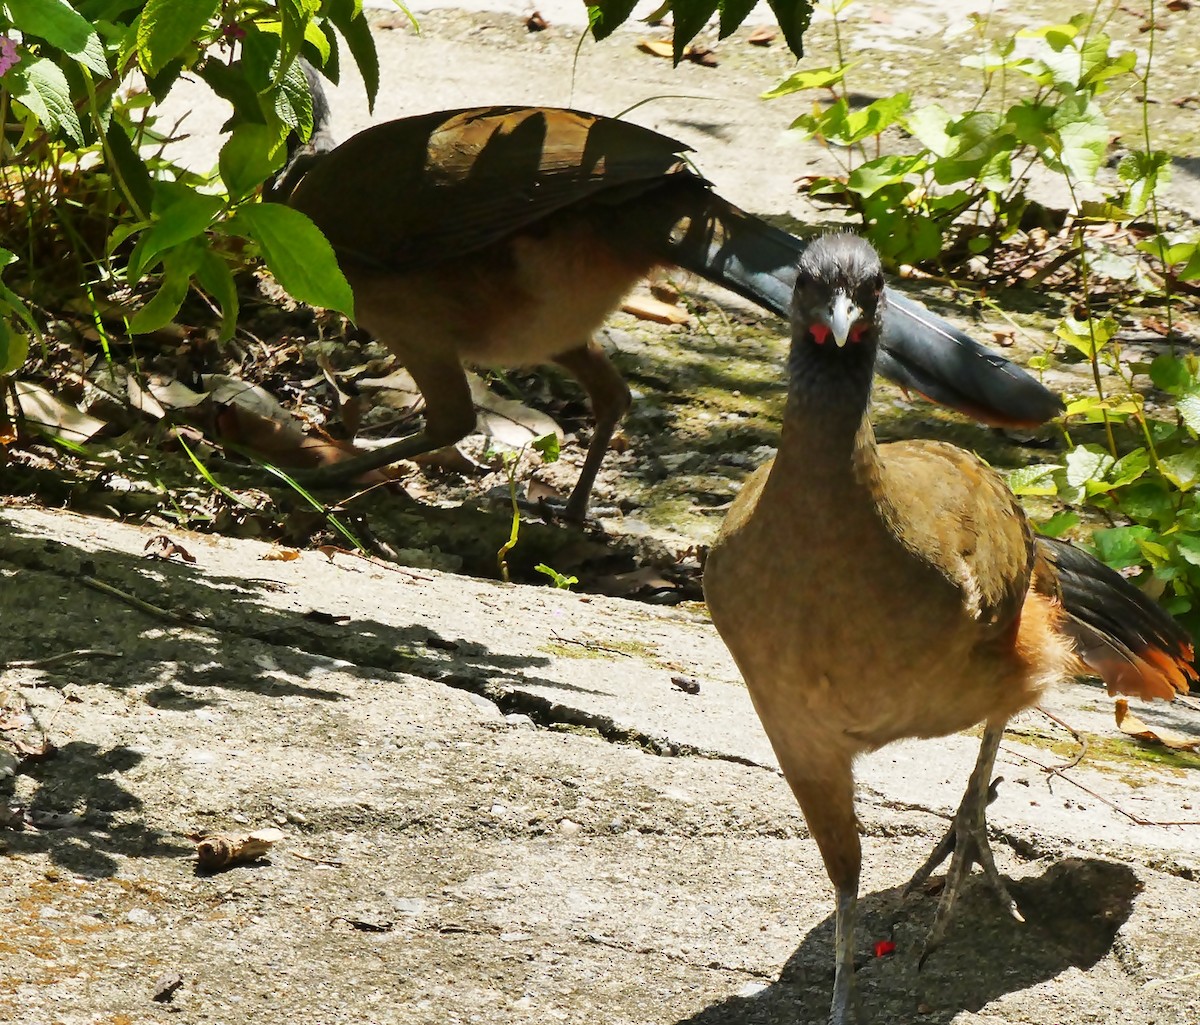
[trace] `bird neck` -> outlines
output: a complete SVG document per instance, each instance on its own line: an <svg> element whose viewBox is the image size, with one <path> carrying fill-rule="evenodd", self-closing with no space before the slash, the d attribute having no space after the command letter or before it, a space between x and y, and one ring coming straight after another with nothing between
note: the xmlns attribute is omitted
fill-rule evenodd
<svg viewBox="0 0 1200 1025"><path fill-rule="evenodd" d="M876 343L869 337L862 341L849 343L849 348L839 349L831 342L819 346L801 337L793 341L789 362L790 385L778 458L795 462L806 474L836 477L846 475L857 478L861 473L864 455L873 461L876 442L867 416L874 370Z"/></svg>

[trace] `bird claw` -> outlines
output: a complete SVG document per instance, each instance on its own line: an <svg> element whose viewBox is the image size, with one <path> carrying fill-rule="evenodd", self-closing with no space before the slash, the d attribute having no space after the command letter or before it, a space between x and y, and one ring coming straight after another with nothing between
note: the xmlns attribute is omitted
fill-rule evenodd
<svg viewBox="0 0 1200 1025"><path fill-rule="evenodd" d="M1025 921L1014 898L997 870L987 835L986 808L995 798L1001 778L997 778L981 795L969 790L947 832L903 891L906 895L925 883L933 871L949 856L951 861L933 925L927 937L918 961L918 970L943 941L956 900L974 864L978 864L985 879L1009 914L1018 922Z"/></svg>

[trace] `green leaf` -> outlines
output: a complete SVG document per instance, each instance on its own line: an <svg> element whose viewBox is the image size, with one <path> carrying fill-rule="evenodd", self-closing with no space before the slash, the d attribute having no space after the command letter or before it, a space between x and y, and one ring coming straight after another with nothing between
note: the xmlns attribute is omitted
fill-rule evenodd
<svg viewBox="0 0 1200 1025"><path fill-rule="evenodd" d="M1076 488L1085 486L1088 482L1104 480L1107 470L1115 464L1115 458L1105 450L1096 445L1078 445L1065 456L1066 480L1069 485Z"/></svg>
<svg viewBox="0 0 1200 1025"><path fill-rule="evenodd" d="M672 37L674 56L674 61L677 65L682 59L687 46L704 27L718 9L718 0L672 0L671 6L674 25Z"/></svg>
<svg viewBox="0 0 1200 1025"><path fill-rule="evenodd" d="M373 111L379 88L380 80L379 58L369 24L364 14L359 0L332 0L329 10L329 19L343 36L360 72L367 94L369 111ZM597 40L604 37L596 34Z"/></svg>
<svg viewBox="0 0 1200 1025"><path fill-rule="evenodd" d="M772 88L759 94L761 99L772 99L811 89L828 89L844 80L846 73L858 62L850 62L837 66L828 66L794 73Z"/></svg>
<svg viewBox="0 0 1200 1025"><path fill-rule="evenodd" d="M557 433L551 432L541 437L536 439L531 443L533 448L540 453L544 463L554 463L560 458L561 450L560 441Z"/></svg>
<svg viewBox="0 0 1200 1025"><path fill-rule="evenodd" d="M1164 476L1182 491L1191 490L1200 480L1200 448L1190 447L1180 452L1160 458L1159 464Z"/></svg>
<svg viewBox="0 0 1200 1025"><path fill-rule="evenodd" d="M1177 405L1178 413L1185 424L1193 433L1200 434L1200 393L1192 392L1179 398Z"/></svg>
<svg viewBox="0 0 1200 1025"><path fill-rule="evenodd" d="M236 285L231 271L226 261L207 247L200 255L195 270L195 275L200 285L217 303L222 313L222 321L218 339L223 342L230 340L235 334L239 309L239 300Z"/></svg>
<svg viewBox="0 0 1200 1025"><path fill-rule="evenodd" d="M23 333L13 332L6 321L0 319L0 377L13 373L22 367L28 355L30 344L29 336Z"/></svg>
<svg viewBox="0 0 1200 1025"><path fill-rule="evenodd" d="M812 0L768 0L769 5L775 15L778 24L791 51L798 57L804 57L803 37L808 28L812 18L814 7Z"/></svg>
<svg viewBox="0 0 1200 1025"><path fill-rule="evenodd" d="M275 203L242 205L227 225L227 230L253 240L259 245L265 262L280 284L292 297L315 306L337 310L353 318L353 296L329 243L312 222L296 210Z"/></svg>
<svg viewBox="0 0 1200 1025"><path fill-rule="evenodd" d="M7 11L13 25L24 34L43 39L86 67L100 78L108 78L110 74L102 43L93 25L69 5L58 0L6 0Z"/></svg>
<svg viewBox="0 0 1200 1025"><path fill-rule="evenodd" d="M75 142L81 144L83 140L83 132L71 98L69 85L61 68L48 58L39 58L5 76L5 84L13 98L24 105L48 131L54 132L60 129Z"/></svg>
<svg viewBox="0 0 1200 1025"><path fill-rule="evenodd" d="M1058 492L1053 478L1055 473L1063 467L1058 464L1034 464L1016 468L1008 472L1006 476L1008 486L1017 496L1053 496Z"/></svg>
<svg viewBox="0 0 1200 1025"><path fill-rule="evenodd" d="M1156 387L1173 395L1182 395L1196 388L1198 384L1193 363L1168 353L1162 353L1153 360L1149 369L1149 376Z"/></svg>
<svg viewBox="0 0 1200 1025"><path fill-rule="evenodd" d="M232 200L240 199L248 195L268 178L283 163L284 153L276 133L264 125L252 124L242 124L236 128L222 147L219 158L219 173Z"/></svg>
<svg viewBox="0 0 1200 1025"><path fill-rule="evenodd" d="M1090 359L1104 349L1119 331L1119 325L1115 319L1110 316L1102 318L1093 318L1084 322L1067 316L1055 329L1055 335Z"/></svg>
<svg viewBox="0 0 1200 1025"><path fill-rule="evenodd" d="M1148 527L1140 526L1097 529L1093 534L1091 540L1097 555L1103 562L1115 569L1121 569L1142 564L1142 550L1139 542L1155 537L1155 533Z"/></svg>
<svg viewBox="0 0 1200 1025"><path fill-rule="evenodd" d="M219 5L218 0L147 0L139 21L136 35L139 63L148 73L155 74L189 48L198 47L202 49L203 30L215 15Z"/></svg>
<svg viewBox="0 0 1200 1025"><path fill-rule="evenodd" d="M202 194L178 183L156 182L151 226L141 235L130 256L128 270L129 280L136 280L156 262L156 258L165 251L204 234L225 205L222 197Z"/></svg>
<svg viewBox="0 0 1200 1025"><path fill-rule="evenodd" d="M1196 566L1200 566L1200 536L1188 534L1175 534L1172 539L1181 558L1190 564Z"/></svg>
<svg viewBox="0 0 1200 1025"><path fill-rule="evenodd" d="M1118 507L1123 514L1136 522L1164 527L1171 524L1175 521L1177 501L1177 493L1171 493L1168 482L1156 476L1138 482L1122 490L1115 496Z"/></svg>
<svg viewBox="0 0 1200 1025"><path fill-rule="evenodd" d="M1079 524L1081 519L1077 513L1070 511L1062 511L1046 520L1035 524L1038 533L1051 538L1059 538L1065 533Z"/></svg>
<svg viewBox="0 0 1200 1025"><path fill-rule="evenodd" d="M158 293L130 319L128 328L131 334L149 333L162 328L175 317L188 293L192 273L198 265L203 249L197 240L170 250L164 257L164 277Z"/></svg>

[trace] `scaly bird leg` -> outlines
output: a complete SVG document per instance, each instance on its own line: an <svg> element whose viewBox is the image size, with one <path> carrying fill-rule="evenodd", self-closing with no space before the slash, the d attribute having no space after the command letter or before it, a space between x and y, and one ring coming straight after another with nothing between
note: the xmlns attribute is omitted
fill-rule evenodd
<svg viewBox="0 0 1200 1025"><path fill-rule="evenodd" d="M857 886L838 887L836 898L835 931L835 977L828 1025L848 1025L861 1020L857 997L857 989L854 984L854 938L857 897Z"/></svg>
<svg viewBox="0 0 1200 1025"><path fill-rule="evenodd" d="M918 965L922 966L927 958L942 942L957 898L973 864L979 864L985 878L1013 918L1022 923L1024 919L995 865L987 835L986 809L996 795L990 780L1005 722L992 722L986 727L977 761L969 780L966 792L949 830L905 888L906 895L923 884L934 870L952 853L952 859L933 925L926 939Z"/></svg>

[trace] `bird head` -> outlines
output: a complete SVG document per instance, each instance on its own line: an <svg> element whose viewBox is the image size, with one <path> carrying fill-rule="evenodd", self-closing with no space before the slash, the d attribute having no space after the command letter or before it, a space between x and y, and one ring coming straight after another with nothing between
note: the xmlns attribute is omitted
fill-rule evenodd
<svg viewBox="0 0 1200 1025"><path fill-rule="evenodd" d="M882 265L876 252L869 242L855 235L842 233L823 236L809 245L800 259L792 304L793 345L807 344L837 349L867 343L873 349L878 340L884 286Z"/></svg>

